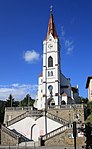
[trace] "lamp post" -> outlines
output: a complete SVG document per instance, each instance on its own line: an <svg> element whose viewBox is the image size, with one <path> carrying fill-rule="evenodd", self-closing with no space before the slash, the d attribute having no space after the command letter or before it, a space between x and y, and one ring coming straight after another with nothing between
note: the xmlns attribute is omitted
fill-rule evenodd
<svg viewBox="0 0 92 149"><path fill-rule="evenodd" d="M46 133L46 135L47 135L47 116L46 115L47 114L47 95L45 99L45 133ZM46 137L47 137L47 136Z"/></svg>
<svg viewBox="0 0 92 149"><path fill-rule="evenodd" d="M77 134L76 129L76 122L74 120L73 125L73 131L74 143L74 149L76 149L76 132Z"/></svg>

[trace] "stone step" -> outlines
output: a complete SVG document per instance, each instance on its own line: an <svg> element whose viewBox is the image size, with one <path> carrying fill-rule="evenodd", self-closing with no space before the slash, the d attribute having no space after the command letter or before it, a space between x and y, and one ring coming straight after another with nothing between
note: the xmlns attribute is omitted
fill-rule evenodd
<svg viewBox="0 0 92 149"><path fill-rule="evenodd" d="M55 121L64 125L69 123L70 122L66 120L55 115L48 112L47 115L47 117Z"/></svg>
<svg viewBox="0 0 92 149"><path fill-rule="evenodd" d="M59 134L65 132L63 131L67 131L65 130L69 128L69 125L67 124L65 125L60 127L50 132L43 136L42 135L42 140L44 140L44 141Z"/></svg>
<svg viewBox="0 0 92 149"><path fill-rule="evenodd" d="M8 143L12 144L13 144L12 139L15 143L16 141L16 144L18 144L22 142L29 141L29 139L24 136L16 131L17 130L11 130L8 128L2 125L1 130L1 144L4 144L2 145L7 144L7 140L8 141L10 141Z"/></svg>
<svg viewBox="0 0 92 149"><path fill-rule="evenodd" d="M41 111L33 111L29 112L31 111L26 111L26 112L14 118L9 121L7 121L7 126L9 126L25 118L29 116L30 117L35 117L33 116L39 117L43 115Z"/></svg>

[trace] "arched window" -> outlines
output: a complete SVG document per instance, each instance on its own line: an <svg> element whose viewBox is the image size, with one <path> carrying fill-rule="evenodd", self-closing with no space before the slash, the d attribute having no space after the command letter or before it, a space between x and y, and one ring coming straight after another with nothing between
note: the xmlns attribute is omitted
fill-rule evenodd
<svg viewBox="0 0 92 149"><path fill-rule="evenodd" d="M53 76L53 71L51 71L51 76Z"/></svg>
<svg viewBox="0 0 92 149"><path fill-rule="evenodd" d="M53 67L53 58L50 56L48 59L48 67Z"/></svg>
<svg viewBox="0 0 92 149"><path fill-rule="evenodd" d="M50 72L48 70L48 76L50 76Z"/></svg>

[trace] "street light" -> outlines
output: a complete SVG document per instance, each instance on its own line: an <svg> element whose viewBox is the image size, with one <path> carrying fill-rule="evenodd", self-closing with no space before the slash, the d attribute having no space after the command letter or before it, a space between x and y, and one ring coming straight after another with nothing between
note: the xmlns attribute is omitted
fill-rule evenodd
<svg viewBox="0 0 92 149"><path fill-rule="evenodd" d="M76 133L77 135L76 128L76 122L74 120L73 125L73 131L74 143L74 149L76 149Z"/></svg>

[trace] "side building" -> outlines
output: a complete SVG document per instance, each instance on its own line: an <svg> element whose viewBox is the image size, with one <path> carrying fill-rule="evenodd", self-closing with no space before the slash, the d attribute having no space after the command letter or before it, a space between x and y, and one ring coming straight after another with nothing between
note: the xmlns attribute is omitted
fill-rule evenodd
<svg viewBox="0 0 92 149"><path fill-rule="evenodd" d="M90 76L87 78L86 87L88 90L88 97L89 101L92 101L92 76Z"/></svg>

